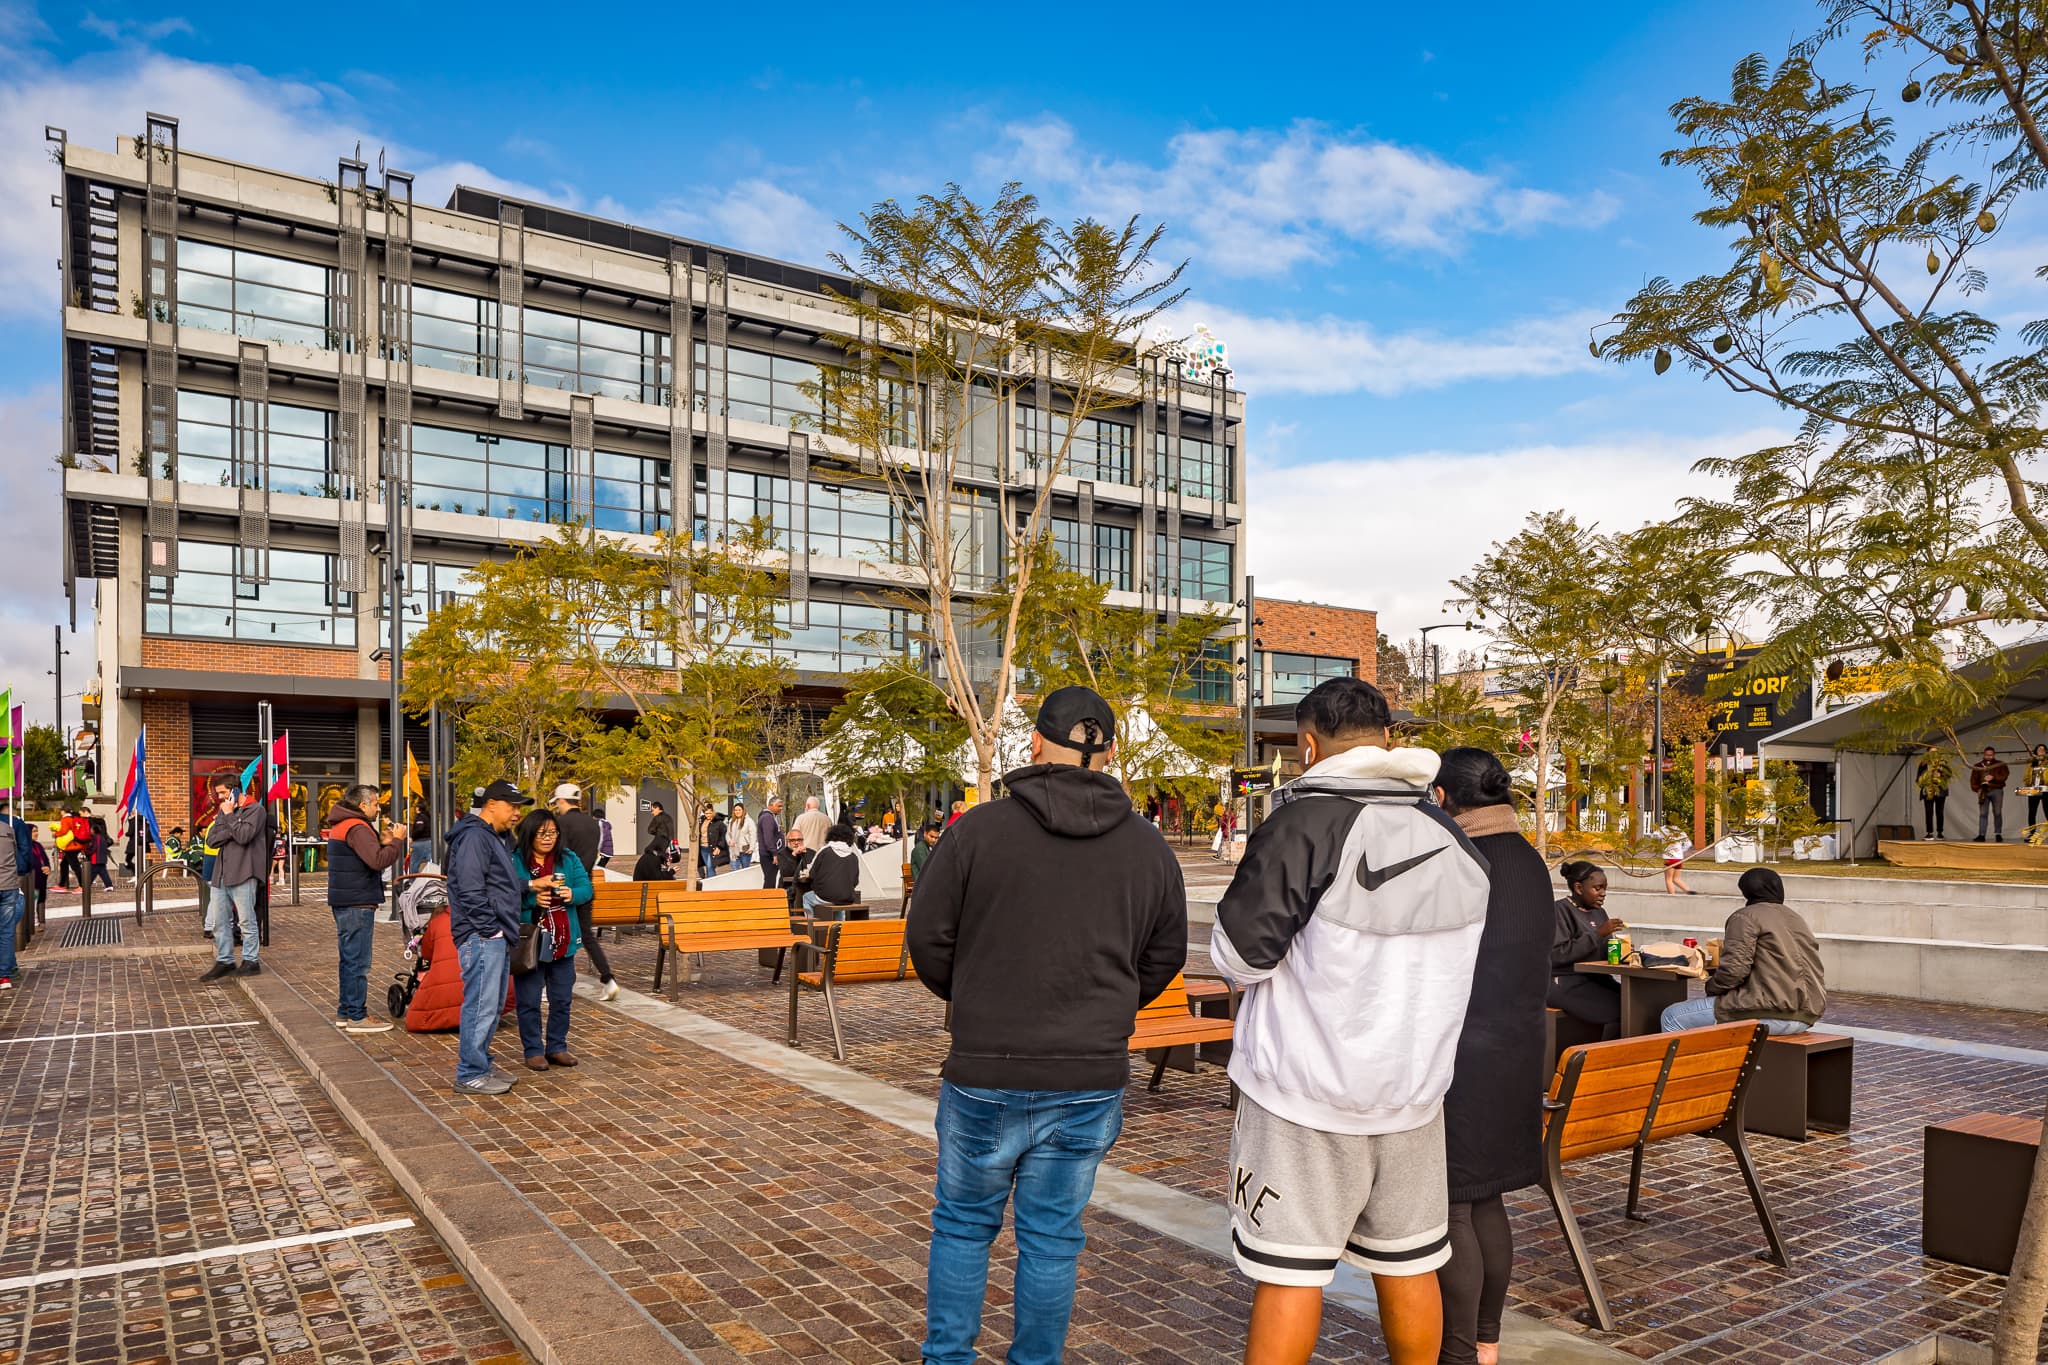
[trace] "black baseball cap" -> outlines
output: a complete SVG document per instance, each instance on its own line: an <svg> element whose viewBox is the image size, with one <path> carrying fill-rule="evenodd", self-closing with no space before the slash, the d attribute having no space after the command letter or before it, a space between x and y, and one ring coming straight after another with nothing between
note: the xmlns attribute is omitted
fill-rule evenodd
<svg viewBox="0 0 2048 1365"><path fill-rule="evenodd" d="M473 797L473 806L479 807L491 801L504 801L521 806L533 805L533 798L522 792L509 780L499 779L486 786L476 790Z"/></svg>
<svg viewBox="0 0 2048 1365"><path fill-rule="evenodd" d="M1114 745L1116 734L1115 720L1107 702L1094 690L1082 685L1070 685L1054 690L1042 700L1035 723L1036 731L1049 741L1088 756L1106 751ZM1087 722L1093 722L1101 738L1093 742L1076 740L1070 737L1075 728Z"/></svg>

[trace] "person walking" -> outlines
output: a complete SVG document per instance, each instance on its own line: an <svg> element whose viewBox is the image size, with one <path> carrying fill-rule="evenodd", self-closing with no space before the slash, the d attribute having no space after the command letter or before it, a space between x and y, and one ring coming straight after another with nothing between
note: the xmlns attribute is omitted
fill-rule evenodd
<svg viewBox="0 0 2048 1365"><path fill-rule="evenodd" d="M804 910L815 918L838 919L843 917L842 907L859 903L860 857L854 846L854 831L844 823L829 827L825 843L811 862L801 903ZM800 826L790 837L798 839L803 832Z"/></svg>
<svg viewBox="0 0 2048 1365"><path fill-rule="evenodd" d="M113 842L103 816L95 815L88 820L89 831L86 845L87 851L88 875L107 890L116 890L116 884L108 869L108 865L113 852Z"/></svg>
<svg viewBox="0 0 2048 1365"><path fill-rule="evenodd" d="M211 982L236 972L234 945L237 932L241 938L240 975L260 974L260 936L256 912L256 894L266 875L271 848L266 835L266 810L251 797L239 797L234 777L215 778L211 790L217 812L208 831L207 843L217 850L209 879L216 962L200 979Z"/></svg>
<svg viewBox="0 0 2048 1365"><path fill-rule="evenodd" d="M575 783L562 783L553 790L551 805L561 844L577 859L586 881L595 884L605 830L602 822L582 809L583 791ZM575 901L572 908L578 921L577 948L586 952L599 978L599 999L607 1001L617 998L620 988L610 967L607 954L593 930L591 919L594 892Z"/></svg>
<svg viewBox="0 0 2048 1365"><path fill-rule="evenodd" d="M1987 827L1995 827L1995 841L2003 842L2003 799L2010 772L2009 766L1999 759L1993 746L1986 746L1979 761L1970 769L1970 784L1979 801L1978 832L1974 842L1985 842Z"/></svg>
<svg viewBox="0 0 2048 1365"><path fill-rule="evenodd" d="M1543 1026L1553 920L1550 876L1545 863L1523 835L1513 807L1511 777L1494 753L1462 746L1444 751L1433 790L1438 804L1457 824L1486 863L1489 897L1473 980L1444 1109L1446 1162L1449 1180L1451 1259L1438 1273L1443 1307L1442 1365L1498 1365L1502 1321L1513 1258L1512 1232L1502 1195L1537 1183L1541 1173L1542 1114L1536 1099L1544 1090Z"/></svg>
<svg viewBox="0 0 2048 1365"><path fill-rule="evenodd" d="M703 801L699 809L696 824L696 851L700 883L714 874L713 848L711 837L711 825L715 815L715 805L709 801Z"/></svg>
<svg viewBox="0 0 2048 1365"><path fill-rule="evenodd" d="M366 1034L391 1030L391 1021L370 1019L367 1014L367 976L370 964L376 911L385 899L384 873L402 859L408 842L407 832L395 825L380 842L376 832L381 793L374 784L360 783L350 786L330 812L323 836L327 841L328 902L334 918L338 944L338 1001L335 1025L347 1033Z"/></svg>
<svg viewBox="0 0 2048 1365"><path fill-rule="evenodd" d="M829 840L829 834L834 822L820 809L819 797L806 797L803 811L794 820L792 828L803 832L807 846L814 850L821 850Z"/></svg>
<svg viewBox="0 0 2048 1365"><path fill-rule="evenodd" d="M1743 873L1737 885L1746 903L1727 920L1719 963L1705 982L1705 997L1674 1004L1663 1011L1659 1024L1667 1033L1750 1019L1762 1021L1772 1035L1805 1033L1823 1016L1827 1004L1824 969L1815 936L1802 917L1786 905L1782 878L1769 868L1754 867Z"/></svg>
<svg viewBox="0 0 2048 1365"><path fill-rule="evenodd" d="M16 951L17 932L28 907L23 885L33 883L36 865L33 850L37 847L34 834L27 823L14 813L9 795L0 794L0 869L12 867L12 877L0 875L0 992L14 990L19 967Z"/></svg>
<svg viewBox="0 0 2048 1365"><path fill-rule="evenodd" d="M1558 869L1569 894L1555 901L1551 955L1552 975L1545 1002L1584 1023L1601 1028L1603 1040L1616 1037L1620 1019L1619 983L1611 976L1579 974L1573 965L1580 962L1606 962L1608 938L1625 926L1621 920L1608 916L1603 906L1609 889L1606 874L1589 862L1569 861Z"/></svg>
<svg viewBox="0 0 2048 1365"><path fill-rule="evenodd" d="M675 842L676 830L674 818L670 815L661 801L655 800L650 803L651 811L648 826L648 839L658 847Z"/></svg>
<svg viewBox="0 0 2048 1365"><path fill-rule="evenodd" d="M735 801L732 806L728 826L728 844L731 854L731 866L734 872L752 867L758 843L758 831L749 817L744 803Z"/></svg>
<svg viewBox="0 0 2048 1365"><path fill-rule="evenodd" d="M68 809L53 831L53 837L60 856L58 890L70 890L71 878L76 874L81 890L87 877L82 861L91 829L77 806Z"/></svg>
<svg viewBox="0 0 2048 1365"><path fill-rule="evenodd" d="M1666 826L1657 833L1665 842L1663 853L1665 894L1697 894L1685 882L1682 875L1685 861L1694 849L1691 839L1674 826Z"/></svg>
<svg viewBox="0 0 2048 1365"><path fill-rule="evenodd" d="M541 937L535 970L513 977L524 1066L531 1071L576 1067L579 1060L567 1050L576 970L574 956L583 941L581 924L595 891L580 857L562 841L558 815L536 810L519 822L516 839L519 863L529 878L521 909L522 925L539 924ZM544 994L547 1008L543 1026L542 1003Z"/></svg>
<svg viewBox="0 0 2048 1365"><path fill-rule="evenodd" d="M1324 1287L1341 1259L1372 1274L1391 1365L1428 1365L1438 1359L1444 1315L1435 1271L1452 1256L1444 1110L1488 907L1486 870L1469 837L1427 798L1441 764L1427 748L1387 748L1390 707L1374 684L1348 676L1323 682L1296 705L1305 773L1273 793L1274 810L1253 834L1215 917L1209 955L1227 977L1246 986L1229 1070L1241 1096L1231 1150L1229 1193L1236 1264L1256 1283L1245 1358L1249 1365L1305 1365L1318 1341Z"/></svg>
<svg viewBox="0 0 2048 1365"><path fill-rule="evenodd" d="M1052 1365L1061 1360L1074 1300L1083 1218L1099 1164L1120 1135L1129 1043L1137 1011L1161 992L1186 965L1186 903L1180 867L1157 830L1144 823L1106 767L1115 750L1116 722L1105 700L1086 687L1068 686L1044 697L1030 741L1031 763L1006 775L1009 798L977 806L938 844L919 878L905 936L920 981L953 1006L951 1045L944 1065L936 1125L939 1146L922 1358L929 1365L969 1365L980 1334L991 1245L1013 1198L1017 1249L1011 1365Z"/></svg>
<svg viewBox="0 0 2048 1365"><path fill-rule="evenodd" d="M2027 797L2024 837L2030 834L2048 818L2048 744L2036 744L2030 752L2024 784L2019 790Z"/></svg>
<svg viewBox="0 0 2048 1365"><path fill-rule="evenodd" d="M1916 783L1923 805L1924 838L1928 840L1945 839L1945 810L1950 788L1952 768L1948 756L1938 748L1930 748L1916 764Z"/></svg>
<svg viewBox="0 0 2048 1365"><path fill-rule="evenodd" d="M456 822L448 837L447 884L451 932L464 984L454 1089L460 1094L499 1095L513 1087L509 1074L493 1067L490 1045L505 1007L510 951L520 936L522 902L527 890L551 890L552 880L531 888L507 841L507 833L532 799L509 782L500 778L475 793L472 809Z"/></svg>
<svg viewBox="0 0 2048 1365"><path fill-rule="evenodd" d="M722 860L730 862L730 852L728 846L728 823L724 814L714 808L706 825L705 840L702 850L703 856L704 876L707 880L717 874L717 865Z"/></svg>
<svg viewBox="0 0 2048 1365"><path fill-rule="evenodd" d="M763 872L763 887L770 888L777 886L782 872L781 854L784 842L780 816L784 804L780 795L770 795L757 822L756 843Z"/></svg>

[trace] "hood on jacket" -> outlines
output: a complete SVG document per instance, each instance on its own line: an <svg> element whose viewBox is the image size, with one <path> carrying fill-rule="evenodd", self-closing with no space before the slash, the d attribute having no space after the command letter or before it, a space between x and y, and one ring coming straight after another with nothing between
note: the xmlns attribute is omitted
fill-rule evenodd
<svg viewBox="0 0 2048 1365"><path fill-rule="evenodd" d="M1066 837L1091 838L1105 834L1133 814L1132 802L1119 783L1105 771L1085 769L1069 764L1036 764L1016 769L1003 779L1011 797L1019 801L1048 832Z"/></svg>
<svg viewBox="0 0 2048 1365"><path fill-rule="evenodd" d="M842 841L828 841L820 853L830 853L843 857L850 857L855 856L855 851L852 846Z"/></svg>
<svg viewBox="0 0 2048 1365"><path fill-rule="evenodd" d="M329 838L339 837L333 832L346 820L355 819L374 826L369 815L356 806L343 802L337 802L330 810L326 825L322 832L323 836Z"/></svg>
<svg viewBox="0 0 2048 1365"><path fill-rule="evenodd" d="M1426 791L1442 764L1437 752L1416 746L1390 750L1373 745L1362 745L1330 755L1276 793L1276 799L1283 800L1316 793L1362 794L1372 788L1401 787L1418 793Z"/></svg>

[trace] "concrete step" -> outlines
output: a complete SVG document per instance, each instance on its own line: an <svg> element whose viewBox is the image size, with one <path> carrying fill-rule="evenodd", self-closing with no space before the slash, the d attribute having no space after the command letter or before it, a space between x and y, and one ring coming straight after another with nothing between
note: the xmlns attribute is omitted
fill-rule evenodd
<svg viewBox="0 0 2048 1365"><path fill-rule="evenodd" d="M1990 882L1800 874L1797 861L1769 864L1784 881L1789 902L1844 901L1867 905L1887 904L1977 906L2048 906L2048 885L2019 882ZM1688 884L1701 893L1735 896L1738 877L1754 863L1708 864L1690 864L1683 874ZM1608 876L1612 893L1633 889L1662 896L1661 868L1645 867L1627 873L1609 864L1599 864Z"/></svg>
<svg viewBox="0 0 2048 1365"><path fill-rule="evenodd" d="M1914 904L1800 897L1788 890L1788 901L1816 933L2048 947L2048 907L2035 898L2033 903L2000 905ZM1653 893L1610 891L1606 905L1610 914L1632 924L1681 919L1690 922L1723 922L1741 903L1737 896L1708 894L1703 887L1700 896L1688 897Z"/></svg>

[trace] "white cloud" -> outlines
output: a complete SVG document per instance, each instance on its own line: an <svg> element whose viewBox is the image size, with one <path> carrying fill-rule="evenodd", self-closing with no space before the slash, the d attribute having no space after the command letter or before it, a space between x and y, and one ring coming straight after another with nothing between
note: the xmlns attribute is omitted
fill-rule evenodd
<svg viewBox="0 0 2048 1365"><path fill-rule="evenodd" d="M0 430L8 433L11 455L0 463L0 506L29 510L10 519L7 591L0 595L0 686L12 687L31 724L51 718L51 624L66 619L62 591L62 521L56 510L60 505L60 476L52 455L58 449L59 389L53 382L23 393L0 395ZM69 653L65 683L67 692L79 692L91 676L91 583L80 583L80 635L64 637Z"/></svg>
<svg viewBox="0 0 2048 1365"><path fill-rule="evenodd" d="M610 198L600 200L593 210L601 215L726 246L737 250L823 267L831 251L843 244L834 219L805 198L766 176L753 176L723 188L703 187L686 196L672 196L647 206L628 206Z"/></svg>
<svg viewBox="0 0 2048 1365"><path fill-rule="evenodd" d="M116 42L153 42L178 33L190 34L195 30L185 18L173 16L151 21L106 18L89 12L79 23L82 28Z"/></svg>
<svg viewBox="0 0 2048 1365"><path fill-rule="evenodd" d="M1623 530L1671 515L1681 497L1706 493L1714 486L1689 470L1704 456L1741 453L1787 439L1784 430L1759 428L1704 436L1644 434L1471 453L1419 451L1381 459L1330 460L1279 467L1264 466L1255 452L1250 484L1250 563L1262 595L1376 609L1383 629L1396 640L1433 621L1448 619L1441 604L1454 593L1450 580L1465 573L1492 542L1514 535L1531 512L1561 508L1608 531ZM1479 647L1477 634L1457 646Z"/></svg>
<svg viewBox="0 0 2048 1365"><path fill-rule="evenodd" d="M1278 275L1303 262L1329 260L1346 243L1452 254L1474 233L1523 232L1551 224L1598 226L1612 219L1620 205L1609 195L1595 194L1577 203L1558 193L1508 185L1498 175L1456 165L1430 152L1381 140L1340 136L1314 123L1300 122L1283 132L1223 129L1184 132L1169 141L1162 165L1116 158L1085 149L1066 122L1051 115L1005 127L1002 142L979 160L980 172L1054 188L1086 211L1115 219L1142 210L1193 236L1203 264L1225 274Z"/></svg>
<svg viewBox="0 0 2048 1365"><path fill-rule="evenodd" d="M1595 368L1586 347L1588 328L1607 316L1590 310L1523 320L1461 337L1426 331L1382 332L1366 323L1327 315L1310 319L1259 317L1220 307L1190 304L1181 311L1189 326L1204 322L1229 345L1230 363L1244 389L1257 395L1369 393L1384 397L1474 380L1545 377Z"/></svg>

